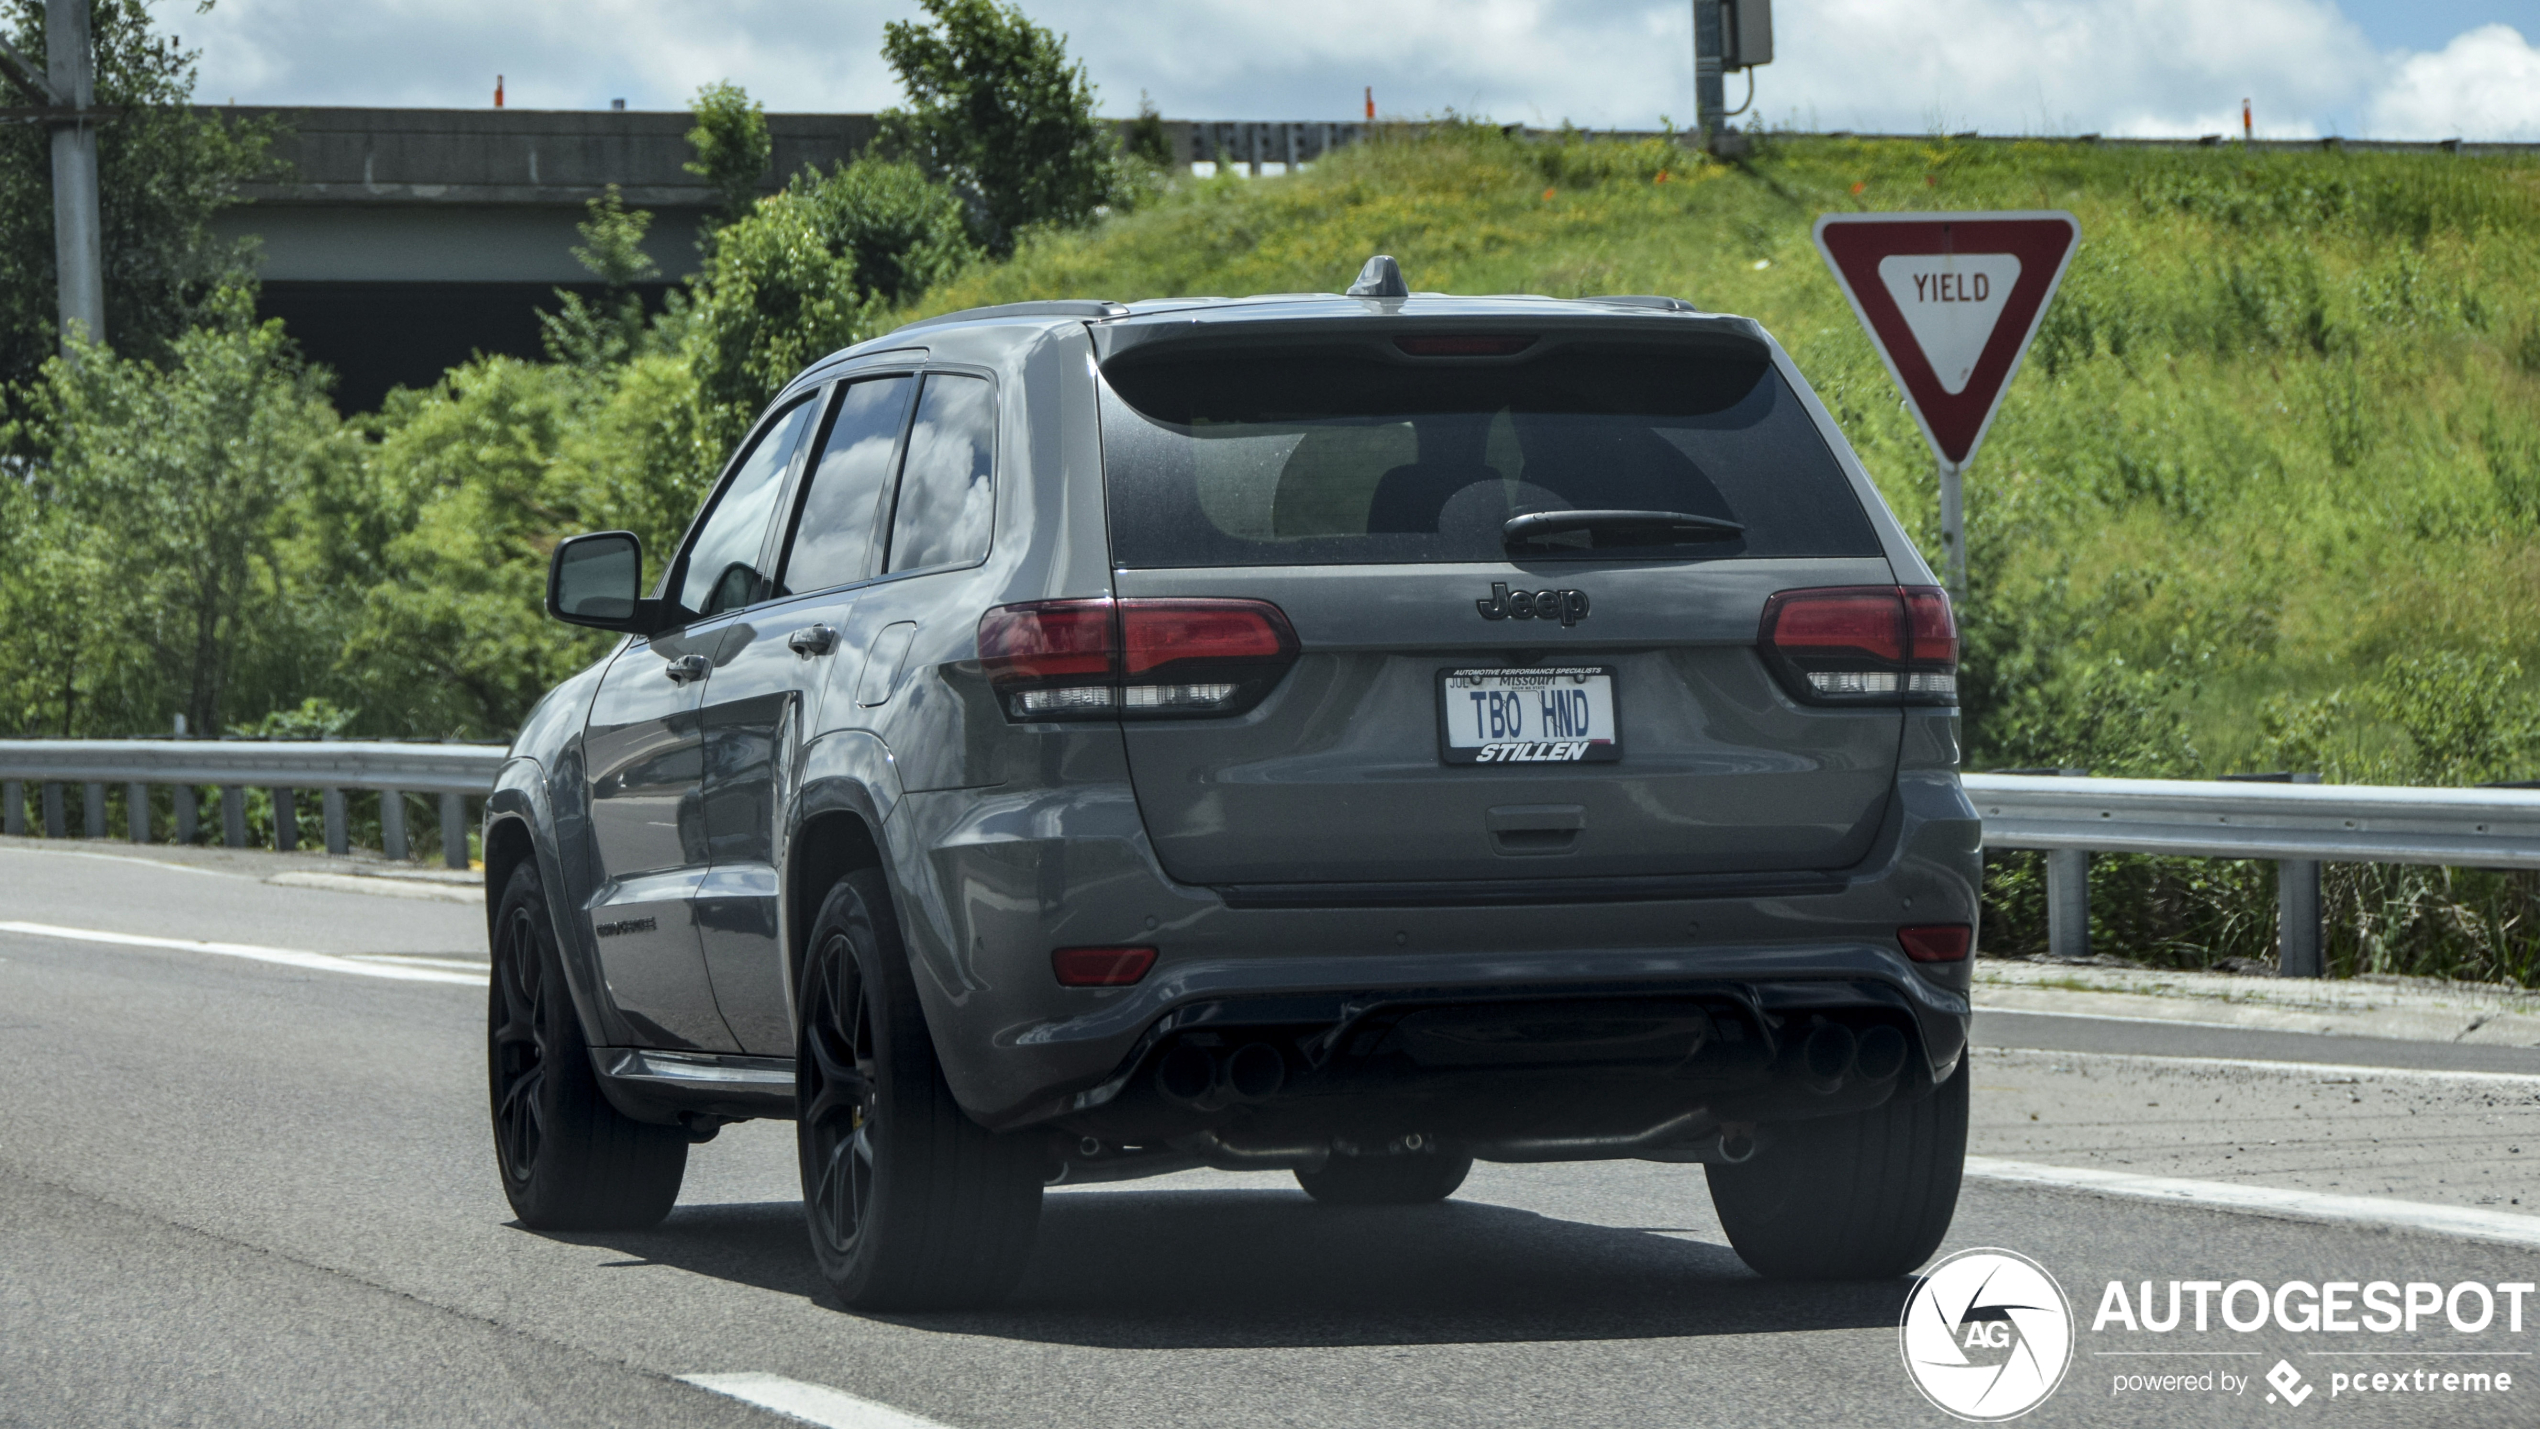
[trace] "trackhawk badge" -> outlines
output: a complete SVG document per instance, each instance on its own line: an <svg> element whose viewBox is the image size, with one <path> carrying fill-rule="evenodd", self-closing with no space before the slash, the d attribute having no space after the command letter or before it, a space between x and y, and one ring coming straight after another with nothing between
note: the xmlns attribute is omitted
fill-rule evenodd
<svg viewBox="0 0 2540 1429"><path fill-rule="evenodd" d="M1588 617L1591 602L1585 591L1574 589L1531 591L1512 591L1505 582L1494 582L1491 596L1476 600L1477 610L1485 620L1556 620L1565 627L1574 625Z"/></svg>

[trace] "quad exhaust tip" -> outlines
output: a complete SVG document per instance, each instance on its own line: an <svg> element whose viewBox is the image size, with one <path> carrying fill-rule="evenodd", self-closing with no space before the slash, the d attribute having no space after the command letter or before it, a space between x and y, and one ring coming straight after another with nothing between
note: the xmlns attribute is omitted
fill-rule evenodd
<svg viewBox="0 0 2540 1429"><path fill-rule="evenodd" d="M1261 1102L1275 1097L1284 1087L1287 1068L1284 1056L1268 1043L1248 1042L1222 1052L1187 1043L1176 1044L1159 1061L1154 1076L1158 1091L1169 1101L1199 1110L1215 1111L1235 1102Z"/></svg>
<svg viewBox="0 0 2540 1429"><path fill-rule="evenodd" d="M1799 1046L1799 1081L1811 1092L1829 1096L1851 1081L1885 1082L1902 1072L1909 1048L1904 1034L1891 1025L1879 1024L1856 1035L1849 1027L1828 1021L1813 1029Z"/></svg>

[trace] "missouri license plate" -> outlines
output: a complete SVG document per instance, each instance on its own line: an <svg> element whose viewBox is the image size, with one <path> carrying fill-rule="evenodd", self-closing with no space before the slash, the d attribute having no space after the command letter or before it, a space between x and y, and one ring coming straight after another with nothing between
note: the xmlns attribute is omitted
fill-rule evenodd
<svg viewBox="0 0 2540 1429"><path fill-rule="evenodd" d="M1440 723L1442 760L1451 764L1478 764L1609 762L1622 757L1616 713L1615 671L1610 667L1451 668L1440 673Z"/></svg>

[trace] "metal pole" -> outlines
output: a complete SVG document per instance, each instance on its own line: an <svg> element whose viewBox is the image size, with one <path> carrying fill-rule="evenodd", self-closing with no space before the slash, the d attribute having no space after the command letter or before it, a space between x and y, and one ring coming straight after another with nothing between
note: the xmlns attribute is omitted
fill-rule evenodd
<svg viewBox="0 0 2540 1429"><path fill-rule="evenodd" d="M151 836L151 804L150 785L129 781L126 785L127 813L127 832L129 841L136 843L149 843Z"/></svg>
<svg viewBox="0 0 2540 1429"><path fill-rule="evenodd" d="M191 784L182 784L172 787L173 816L176 842L182 845L191 845L197 842L200 833L198 811L198 788Z"/></svg>
<svg viewBox="0 0 2540 1429"><path fill-rule="evenodd" d="M327 853L336 857L349 854L348 819L345 792L339 788L328 788L322 792L322 812Z"/></svg>
<svg viewBox="0 0 2540 1429"><path fill-rule="evenodd" d="M2090 957L2090 936L2088 906L2089 852L2079 849L2058 849L2047 853L2047 895L2049 922L2049 953L2056 958L2080 960Z"/></svg>
<svg viewBox="0 0 2540 1429"><path fill-rule="evenodd" d="M1964 601L1966 593L1966 564L1963 491L1960 466L1943 460L1937 466L1946 571L1945 580L1953 601Z"/></svg>
<svg viewBox="0 0 2540 1429"><path fill-rule="evenodd" d="M2320 978L2325 975L2321 911L2321 864L2316 860L2284 860L2278 862L2279 968L2280 977ZM2321 777L2315 773L2296 773L2290 781L2297 784L2318 784Z"/></svg>
<svg viewBox="0 0 2540 1429"><path fill-rule="evenodd" d="M2086 849L2057 849L2048 852L2046 860L2050 955L2060 959L2084 960L2090 956L2089 899L2088 875L2090 855ZM2089 772L2085 769L2063 769L2058 772L2064 777L2083 777Z"/></svg>
<svg viewBox="0 0 2540 1429"><path fill-rule="evenodd" d="M1721 65L1724 50L1723 7L1719 0L1693 0L1694 91L1697 126L1706 145L1717 137L1726 125L1725 96Z"/></svg>
<svg viewBox="0 0 2540 1429"><path fill-rule="evenodd" d="M297 850L297 817L296 790L277 786L270 791L273 813L276 851L288 853Z"/></svg>
<svg viewBox="0 0 2540 1429"><path fill-rule="evenodd" d="M244 791L243 786L225 785L220 788L224 843L229 848L243 848L247 846L247 830Z"/></svg>
<svg viewBox="0 0 2540 1429"><path fill-rule="evenodd" d="M47 77L59 100L75 112L73 117L54 121L51 138L53 168L58 302L66 353L73 333L83 329L89 341L102 342L107 338L104 313L96 130L85 114L95 100L89 0L46 0Z"/></svg>
<svg viewBox="0 0 2540 1429"><path fill-rule="evenodd" d="M468 849L465 795L445 792L440 798L439 810L444 860L447 868L466 869L470 864Z"/></svg>
<svg viewBox="0 0 2540 1429"><path fill-rule="evenodd" d="M16 780L10 780L0 784L0 831L11 837L23 836L26 832L26 799L24 782Z"/></svg>
<svg viewBox="0 0 2540 1429"><path fill-rule="evenodd" d="M383 789L380 793L380 803L383 851L387 858L397 861L407 860L410 856L403 791Z"/></svg>
<svg viewBox="0 0 2540 1429"><path fill-rule="evenodd" d="M41 798L46 838L60 839L67 837L63 786L58 783L48 782L43 785Z"/></svg>
<svg viewBox="0 0 2540 1429"><path fill-rule="evenodd" d="M105 785L101 782L85 782L83 793L83 837L92 840L107 839Z"/></svg>

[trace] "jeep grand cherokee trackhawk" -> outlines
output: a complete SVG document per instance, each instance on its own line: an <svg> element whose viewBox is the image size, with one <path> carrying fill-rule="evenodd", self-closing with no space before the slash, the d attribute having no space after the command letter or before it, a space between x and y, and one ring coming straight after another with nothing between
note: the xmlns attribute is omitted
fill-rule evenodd
<svg viewBox="0 0 2540 1429"><path fill-rule="evenodd" d="M1771 1277L1886 1277L1917 1267L1945 1233L1962 1175L1980 824L1957 783L1956 634L1949 603L1792 360L1757 324L1666 299L1411 295L1384 257L1345 295L1007 305L934 317L824 359L791 381L742 443L647 595L634 536L587 534L554 552L549 610L626 637L528 718L486 814L492 1122L505 1191L529 1227L644 1227L673 1206L690 1144L743 1117L795 1119L811 1243L837 1295L856 1307L982 1304L1006 1293L1028 1259L1044 1187L1208 1168L1289 1172L1323 1204L1426 1203L1452 1195L1475 1160L1698 1162L1736 1252Z"/></svg>

